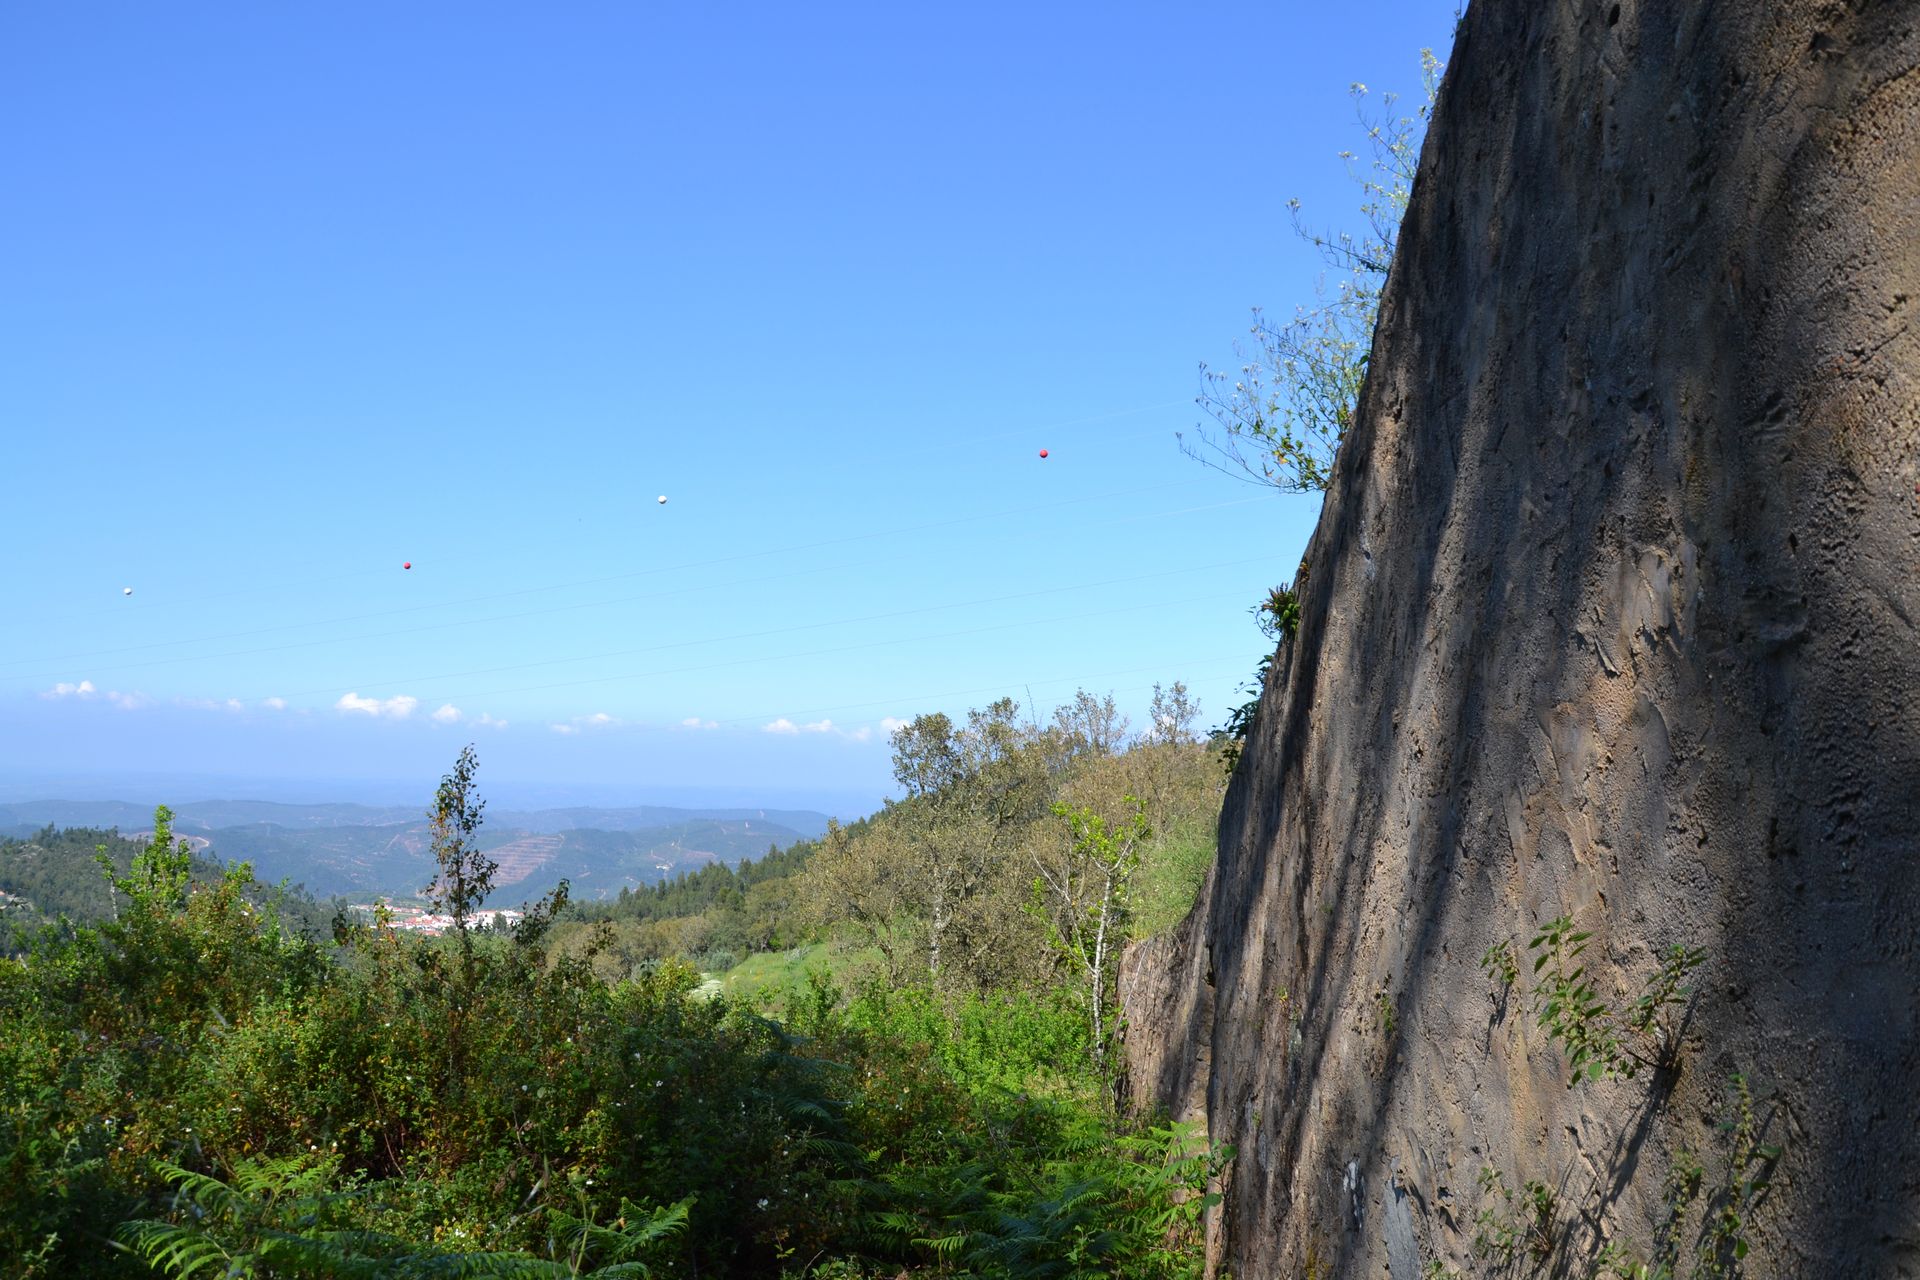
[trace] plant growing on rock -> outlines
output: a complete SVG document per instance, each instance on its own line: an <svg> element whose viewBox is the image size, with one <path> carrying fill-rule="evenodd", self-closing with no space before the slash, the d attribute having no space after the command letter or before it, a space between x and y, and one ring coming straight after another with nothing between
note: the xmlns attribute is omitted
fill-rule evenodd
<svg viewBox="0 0 1920 1280"><path fill-rule="evenodd" d="M1751 1249L1746 1235L1754 1208L1769 1183L1771 1173L1784 1149L1779 1145L1761 1143L1750 1086L1743 1074L1732 1076L1733 1116L1724 1126L1731 1138L1726 1185L1713 1196L1697 1257L1696 1276L1718 1278L1728 1276Z"/></svg>
<svg viewBox="0 0 1920 1280"><path fill-rule="evenodd" d="M1689 973L1705 960L1705 950L1674 944L1664 953L1660 966L1642 994L1630 1008L1627 1025L1630 1030L1646 1039L1653 1048L1658 1062L1666 1063L1674 1060L1679 1048L1678 1025L1670 1019L1668 1011L1685 1005L1692 990L1681 985Z"/></svg>
<svg viewBox="0 0 1920 1280"><path fill-rule="evenodd" d="M1596 1256L1594 1274L1595 1280L1672 1280L1671 1267L1665 1264L1652 1264L1638 1260L1625 1246L1611 1242Z"/></svg>
<svg viewBox="0 0 1920 1280"><path fill-rule="evenodd" d="M1494 984L1493 994L1497 998L1503 997L1519 978L1519 963L1511 940L1503 940L1490 946L1480 957L1479 965Z"/></svg>
<svg viewBox="0 0 1920 1280"><path fill-rule="evenodd" d="M1355 83L1351 91L1371 155L1364 168L1353 151L1339 153L1362 190L1363 232L1320 231L1303 224L1299 200L1288 202L1296 234L1314 246L1338 277L1330 290L1322 283L1314 306L1297 308L1289 321L1275 321L1256 308L1251 329L1252 349L1239 349L1240 367L1232 373L1202 367L1202 389L1198 401L1215 425L1196 427L1196 443L1181 442L1188 455L1221 471L1288 492L1320 492L1328 488L1337 451L1351 425L1366 372L1380 298L1396 248L1400 221L1409 199L1425 125L1435 103L1443 66L1431 50L1422 50L1423 101L1410 115L1396 112L1396 95L1381 95L1384 117L1369 115L1367 86Z"/></svg>
<svg viewBox="0 0 1920 1280"><path fill-rule="evenodd" d="M1560 1236L1557 1195L1550 1186L1537 1180L1526 1180L1517 1196L1507 1185L1500 1171L1487 1165L1478 1176L1479 1189L1492 1201L1482 1208L1476 1220L1477 1231L1473 1243L1474 1254L1503 1266L1511 1265L1523 1251L1535 1264L1544 1263L1554 1252Z"/></svg>
<svg viewBox="0 0 1920 1280"><path fill-rule="evenodd" d="M1655 1232L1651 1257L1644 1261L1620 1241L1610 1241L1595 1258L1594 1280L1674 1280L1682 1228L1689 1209L1699 1193L1705 1171L1698 1158L1689 1148L1682 1146L1676 1150L1663 1185L1662 1199L1666 1210L1665 1219Z"/></svg>
<svg viewBox="0 0 1920 1280"><path fill-rule="evenodd" d="M1543 926L1528 945L1535 954L1534 966L1539 1023L1561 1047L1572 1073L1568 1088L1582 1080L1633 1074L1636 1065L1621 1045L1612 1010L1595 992L1581 958L1592 935L1590 931L1574 932L1570 917L1562 915Z"/></svg>
<svg viewBox="0 0 1920 1280"><path fill-rule="evenodd" d="M1678 1068L1679 1027L1669 1011L1684 1007L1693 992L1682 984L1692 970L1705 961L1705 949L1671 946L1623 1020L1596 992L1581 961L1592 932L1574 930L1570 916L1563 915L1543 924L1528 945L1535 957L1533 967L1539 1023L1561 1047L1570 1069L1569 1089L1582 1080L1620 1077L1633 1078L1642 1067L1669 1070ZM1497 946L1481 958L1490 975L1498 972Z"/></svg>

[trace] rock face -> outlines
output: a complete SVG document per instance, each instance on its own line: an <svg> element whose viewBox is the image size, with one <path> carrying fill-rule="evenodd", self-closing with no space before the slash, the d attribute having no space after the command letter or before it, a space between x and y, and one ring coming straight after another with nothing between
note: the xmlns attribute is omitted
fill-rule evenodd
<svg viewBox="0 0 1920 1280"><path fill-rule="evenodd" d="M1277 660L1223 818L1218 859L1194 913L1176 934L1130 955L1123 981L1135 1099L1206 1118L1212 1138L1237 1146L1211 1239L1213 1261L1240 1277L1417 1276L1432 1262L1468 1275L1599 1275L1602 1248L1761 1277L1920 1276L1920 328L1920 0L1473 1L1458 38L1383 304L1364 396L1309 552L1302 626ZM1669 1065L1568 1086L1566 1050L1538 1023L1529 941L1541 923L1565 915L1585 932L1597 1030L1652 1058L1659 1046L1625 1024L1671 946L1703 948ZM1521 970L1511 987L1483 970L1480 957L1506 942ZM1741 1140L1736 1074L1747 1080L1756 1138ZM1544 1188L1545 1208L1523 1209L1528 1181ZM1479 1184L1490 1167L1515 1199Z"/></svg>

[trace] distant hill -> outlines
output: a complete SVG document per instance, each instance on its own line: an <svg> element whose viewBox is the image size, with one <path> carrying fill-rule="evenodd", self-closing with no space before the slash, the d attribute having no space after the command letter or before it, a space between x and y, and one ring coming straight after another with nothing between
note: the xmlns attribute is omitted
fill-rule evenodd
<svg viewBox="0 0 1920 1280"><path fill-rule="evenodd" d="M499 865L494 903L504 906L542 896L564 878L577 899L609 897L715 862L732 865L825 833L828 817L815 811L639 806L488 812L479 844ZM251 862L255 876L266 883L288 882L317 897L422 894L435 868L424 808L215 800L187 803L175 811L175 830L200 853L225 862ZM133 835L151 830L152 808L116 801L36 800L0 805L0 836L31 837L49 827L72 826Z"/></svg>
<svg viewBox="0 0 1920 1280"><path fill-rule="evenodd" d="M825 833L827 816L816 811L745 808L692 808L646 805L608 808L582 806L529 810L489 810L487 820L490 825L541 834L577 829L628 832L666 828L695 821L770 823L811 839ZM173 806L177 831L186 832L264 824L293 829L388 826L421 822L428 806L373 806L349 803L299 804L252 800L204 800ZM131 830L151 826L153 806L118 801L50 799L0 804L0 834L26 835L49 826Z"/></svg>
<svg viewBox="0 0 1920 1280"><path fill-rule="evenodd" d="M63 917L78 923L99 923L112 915L113 899L95 853L102 846L120 874L125 874L144 843L106 829L84 828L56 829L48 827L21 839L0 839L0 955L9 954L44 925ZM296 927L312 933L323 932L329 922L326 912L305 895L295 895L278 905ZM191 877L202 884L219 878L224 868L202 854L204 841L185 836L193 847ZM263 889L253 896L262 900L273 896Z"/></svg>
<svg viewBox="0 0 1920 1280"><path fill-rule="evenodd" d="M577 898L609 897L715 861L732 865L808 838L795 828L758 819L696 819L642 830L614 831L590 828L539 831L490 823L481 829L479 844L498 865L496 904L540 897L565 877ZM291 881L320 896L371 894L416 895L428 885L435 870L428 824L417 822L379 826L346 826L307 830L257 823L209 832L212 853L223 860L252 862L256 876L269 882Z"/></svg>
<svg viewBox="0 0 1920 1280"><path fill-rule="evenodd" d="M379 807L345 803L315 804L285 804L272 802L215 800L190 803L174 807L176 829L184 833L252 823L272 823L283 826L313 828L388 824L420 820L425 806ZM54 799L0 804L0 831L22 834L49 826L133 829L152 826L153 806L117 801L79 801Z"/></svg>
<svg viewBox="0 0 1920 1280"><path fill-rule="evenodd" d="M669 827L699 820L777 824L812 840L826 833L827 815L811 810L792 810L745 808L686 808L651 805L619 808L570 807L526 811L508 810L488 811L488 822L538 832L552 832L575 829L594 829L606 831L633 831Z"/></svg>

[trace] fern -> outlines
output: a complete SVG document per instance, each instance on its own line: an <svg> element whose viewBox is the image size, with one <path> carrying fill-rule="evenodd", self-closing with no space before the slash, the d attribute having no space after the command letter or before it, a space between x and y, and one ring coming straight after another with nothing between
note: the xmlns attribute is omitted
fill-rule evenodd
<svg viewBox="0 0 1920 1280"><path fill-rule="evenodd" d="M420 1247L382 1233L332 1227L342 1203L357 1192L329 1191L338 1161L295 1158L242 1163L228 1182L163 1162L157 1168L176 1187L175 1210L184 1221L135 1220L122 1224L117 1233L136 1255L164 1274L182 1280L201 1275L248 1276L263 1272L356 1280L568 1280L579 1275L607 1280L646 1280L653 1272L638 1256L684 1232L693 1199L660 1209L643 1208L623 1199L616 1226L604 1226L557 1211L552 1215L567 1243L568 1258L558 1261L512 1252L452 1252ZM598 1269L584 1270L591 1259L604 1259Z"/></svg>
<svg viewBox="0 0 1920 1280"><path fill-rule="evenodd" d="M230 1271L244 1262L245 1258L237 1259L196 1226L178 1226L160 1221L137 1220L122 1225L120 1234L139 1256L151 1266L170 1276L189 1277L205 1272L216 1274Z"/></svg>

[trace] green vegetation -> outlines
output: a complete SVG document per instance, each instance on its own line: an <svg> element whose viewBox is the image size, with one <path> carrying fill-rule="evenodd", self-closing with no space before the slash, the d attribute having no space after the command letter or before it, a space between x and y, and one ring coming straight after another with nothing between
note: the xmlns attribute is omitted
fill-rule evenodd
<svg viewBox="0 0 1920 1280"><path fill-rule="evenodd" d="M1705 949L1670 945L1623 1017L1597 994L1582 959L1593 933L1575 930L1570 916L1562 915L1542 924L1527 945L1532 955L1537 1019L1564 1054L1571 1074L1567 1087L1604 1078L1633 1079L1641 1067L1653 1068L1669 1083L1681 1068L1680 1020L1693 996L1686 979L1707 959ZM1747 1232L1783 1149L1761 1139L1767 1125L1758 1119L1748 1079L1738 1073L1731 1079L1723 1177L1707 1192L1707 1165L1684 1143L1674 1150L1663 1191L1665 1218L1656 1231L1650 1257L1641 1257L1621 1241L1596 1241L1590 1266L1579 1272L1596 1280L1676 1280L1690 1223L1694 1231L1690 1280L1720 1280L1733 1275L1751 1248ZM1482 1200L1473 1241L1474 1255L1505 1271L1526 1260L1535 1274L1551 1264L1568 1274L1561 1247L1575 1219L1562 1220L1558 1192L1546 1183L1529 1180L1514 1194L1498 1169L1488 1166L1479 1177ZM1511 940L1490 945L1478 961L1501 1002L1519 978L1518 956ZM1452 1275L1438 1261L1427 1264L1431 1275ZM1599 1221L1587 1209L1574 1205L1578 1220ZM1690 1216L1703 1200L1699 1218Z"/></svg>
<svg viewBox="0 0 1920 1280"><path fill-rule="evenodd" d="M0 921L0 955L19 955L27 949L43 929L95 924L111 919L115 911L112 882L101 873L101 858L108 860L116 874L126 875L144 842L113 830L86 828L56 829L49 826L24 839L0 839ZM323 927L328 913L301 891L250 884L246 891L255 909L274 909L310 928ZM189 852L188 874L193 883L207 885L219 882L226 870L219 861Z"/></svg>
<svg viewBox="0 0 1920 1280"><path fill-rule="evenodd" d="M1394 1036L1397 1024L1396 1009L1390 987L1384 986L1375 992L1374 1000L1377 1026L1383 1038L1389 1040Z"/></svg>
<svg viewBox="0 0 1920 1280"><path fill-rule="evenodd" d="M1503 998L1519 979L1519 963L1511 940L1502 940L1489 947L1480 958L1480 966L1494 984L1493 994L1497 998Z"/></svg>
<svg viewBox="0 0 1920 1280"><path fill-rule="evenodd" d="M1477 1180L1484 1199L1489 1201L1478 1214L1473 1248L1475 1255L1507 1267L1523 1254L1537 1266L1551 1259L1561 1234L1558 1197L1552 1188L1536 1180L1528 1180L1517 1195L1508 1187L1501 1172L1490 1166L1482 1168Z"/></svg>
<svg viewBox="0 0 1920 1280"><path fill-rule="evenodd" d="M1670 1012L1685 1005L1691 992L1680 984L1706 957L1703 949L1672 945L1623 1020L1596 994L1580 959L1592 932L1574 931L1570 917L1563 915L1542 925L1528 945L1534 956L1539 1022L1561 1046L1571 1071L1570 1088L1584 1079L1633 1077L1642 1066L1671 1070L1678 1066L1679 1034Z"/></svg>
<svg viewBox="0 0 1920 1280"><path fill-rule="evenodd" d="M1178 919L1192 904L1199 844L1210 846L1220 798L1214 753L1192 733L1195 710L1178 684L1156 693L1150 729L1135 738L1111 702L1082 692L1045 723L1024 716L1010 699L973 712L960 724L943 715L921 716L894 736L896 775L906 793L860 830L832 827L795 885L812 929L874 949L888 983L923 982L946 992L1047 988L1087 964L1100 944L1100 922L1122 936L1137 926L1136 906L1157 920ZM1098 985L1110 992L1103 953Z"/></svg>
<svg viewBox="0 0 1920 1280"><path fill-rule="evenodd" d="M1421 50L1423 100L1412 114L1396 114L1397 94L1381 95L1382 115L1368 114L1366 85L1352 85L1357 115L1370 155L1362 168L1351 150L1339 153L1361 191L1359 210L1365 228L1360 233L1316 231L1304 224L1299 200L1289 201L1295 233L1315 247L1336 277L1331 292L1321 283L1314 305L1297 307L1291 320L1277 324L1256 306L1250 334L1253 349L1235 348L1241 365L1233 375L1201 365L1200 404L1214 427L1197 426L1194 442L1181 441L1187 455L1223 473L1290 493L1321 493L1330 486L1335 459L1356 413L1365 378L1379 306L1444 66L1430 50ZM1227 773L1237 768L1274 655L1269 651L1242 692L1250 694L1215 732ZM1309 569L1304 560L1294 582L1275 587L1253 610L1264 635L1275 642L1296 636L1301 620L1300 594Z"/></svg>
<svg viewBox="0 0 1920 1280"><path fill-rule="evenodd" d="M1329 486L1334 458L1352 422L1363 382L1380 301L1417 167L1420 146L1444 68L1430 49L1421 51L1423 99L1413 114L1396 114L1397 96L1382 96L1383 115L1368 114L1366 85L1352 86L1357 114L1370 154L1362 168L1353 152L1340 153L1361 190L1360 211L1365 228L1359 233L1316 231L1303 224L1299 200L1289 202L1296 234L1316 247L1336 278L1330 291L1323 285L1314 306L1297 307L1291 320L1277 324L1256 308L1250 333L1254 348L1238 352L1242 363L1234 375L1202 367L1201 406L1214 421L1214 429L1197 428L1197 445L1183 445L1189 455L1224 472L1287 492L1320 492Z"/></svg>
<svg viewBox="0 0 1920 1280"><path fill-rule="evenodd" d="M794 906L797 882L794 878L821 846L821 841L798 841L784 850L771 848L761 859L746 859L734 867L718 861L652 886L622 891L615 900L572 904L559 931L564 949L578 945L588 931L577 926L605 923L611 931L600 962L603 973L624 975L665 957L684 957L703 970L726 970L744 958L766 951L790 949L801 945L807 929ZM840 829L856 834L865 829L865 820Z"/></svg>
<svg viewBox="0 0 1920 1280"><path fill-rule="evenodd" d="M1568 1088L1583 1080L1632 1074L1636 1065L1623 1049L1610 1007L1596 995L1580 958L1592 933L1574 931L1570 917L1561 916L1543 925L1528 946L1536 954L1534 965L1539 1022L1561 1046L1571 1072Z"/></svg>
<svg viewBox="0 0 1920 1280"><path fill-rule="evenodd" d="M1147 842L1141 864L1134 877L1129 936L1136 939L1161 935L1178 925L1192 908L1216 851L1215 816L1192 814L1175 820L1171 829L1157 829Z"/></svg>
<svg viewBox="0 0 1920 1280"><path fill-rule="evenodd" d="M185 1209L179 1221L142 1219L123 1224L116 1234L159 1273L182 1276L205 1272L226 1276L293 1275L418 1278L483 1275L497 1277L649 1277L654 1271L639 1259L685 1228L691 1201L644 1213L623 1200L614 1226L600 1226L556 1209L552 1215L556 1235L550 1260L509 1253L464 1253L351 1226L354 1218L346 1202L355 1191L337 1189L339 1158L296 1155L276 1160L239 1162L231 1183L158 1160L155 1168L175 1187L174 1206Z"/></svg>
<svg viewBox="0 0 1920 1280"><path fill-rule="evenodd" d="M1721 1280L1734 1274L1751 1249L1746 1231L1784 1148L1760 1141L1763 1125L1756 1117L1750 1085L1744 1075L1735 1074L1729 1083L1729 1116L1720 1127L1727 1139L1724 1172L1719 1184L1705 1194L1705 1208L1695 1227L1691 1269L1685 1271L1690 1280ZM1620 1280L1672 1280L1681 1274L1681 1258L1692 1206L1702 1199L1708 1170L1697 1155L1684 1146L1674 1153L1663 1193L1667 1217L1656 1235L1651 1259L1643 1260L1619 1242L1610 1242L1598 1253L1595 1275Z"/></svg>
<svg viewBox="0 0 1920 1280"><path fill-rule="evenodd" d="M1071 833L1064 854L1052 859L1037 859L1040 876L1034 881L1033 911L1047 923L1049 943L1082 981L1090 1028L1090 1047L1096 1071L1104 1081L1113 1075L1112 1055L1117 1046L1118 1024L1109 1009L1120 947L1132 909L1132 882L1140 864L1140 847L1152 833L1144 817L1144 802L1129 794L1122 801L1132 811L1110 828L1106 818L1087 805L1054 804L1053 814L1066 820Z"/></svg>
<svg viewBox="0 0 1920 1280"><path fill-rule="evenodd" d="M1186 1130L1131 1126L1111 1108L1116 948L1141 927L1136 903L1170 921L1189 905L1219 797L1217 768L1176 685L1147 733L1132 737L1108 701L1082 695L1043 725L1000 703L958 723L922 716L894 740L906 797L879 816L736 870L710 868L609 903L574 907L561 888L510 930L465 928L495 875L482 845L476 758L464 751L434 797L435 903L459 923L439 939L338 916L326 934L277 906L241 865L208 877L159 811L154 837L102 871L104 916L37 933L0 966L0 1254L19 1275L1198 1276L1205 1216L1229 1152Z"/></svg>
<svg viewBox="0 0 1920 1280"><path fill-rule="evenodd" d="M1713 1196L1703 1238L1698 1251L1696 1275L1719 1278L1730 1274L1734 1265L1747 1256L1750 1246L1746 1233L1749 1218L1769 1182L1772 1169L1783 1152L1782 1146L1760 1142L1760 1126L1756 1119L1750 1085L1744 1075L1736 1074L1731 1079L1732 1115L1724 1127L1730 1138L1725 1184Z"/></svg>

